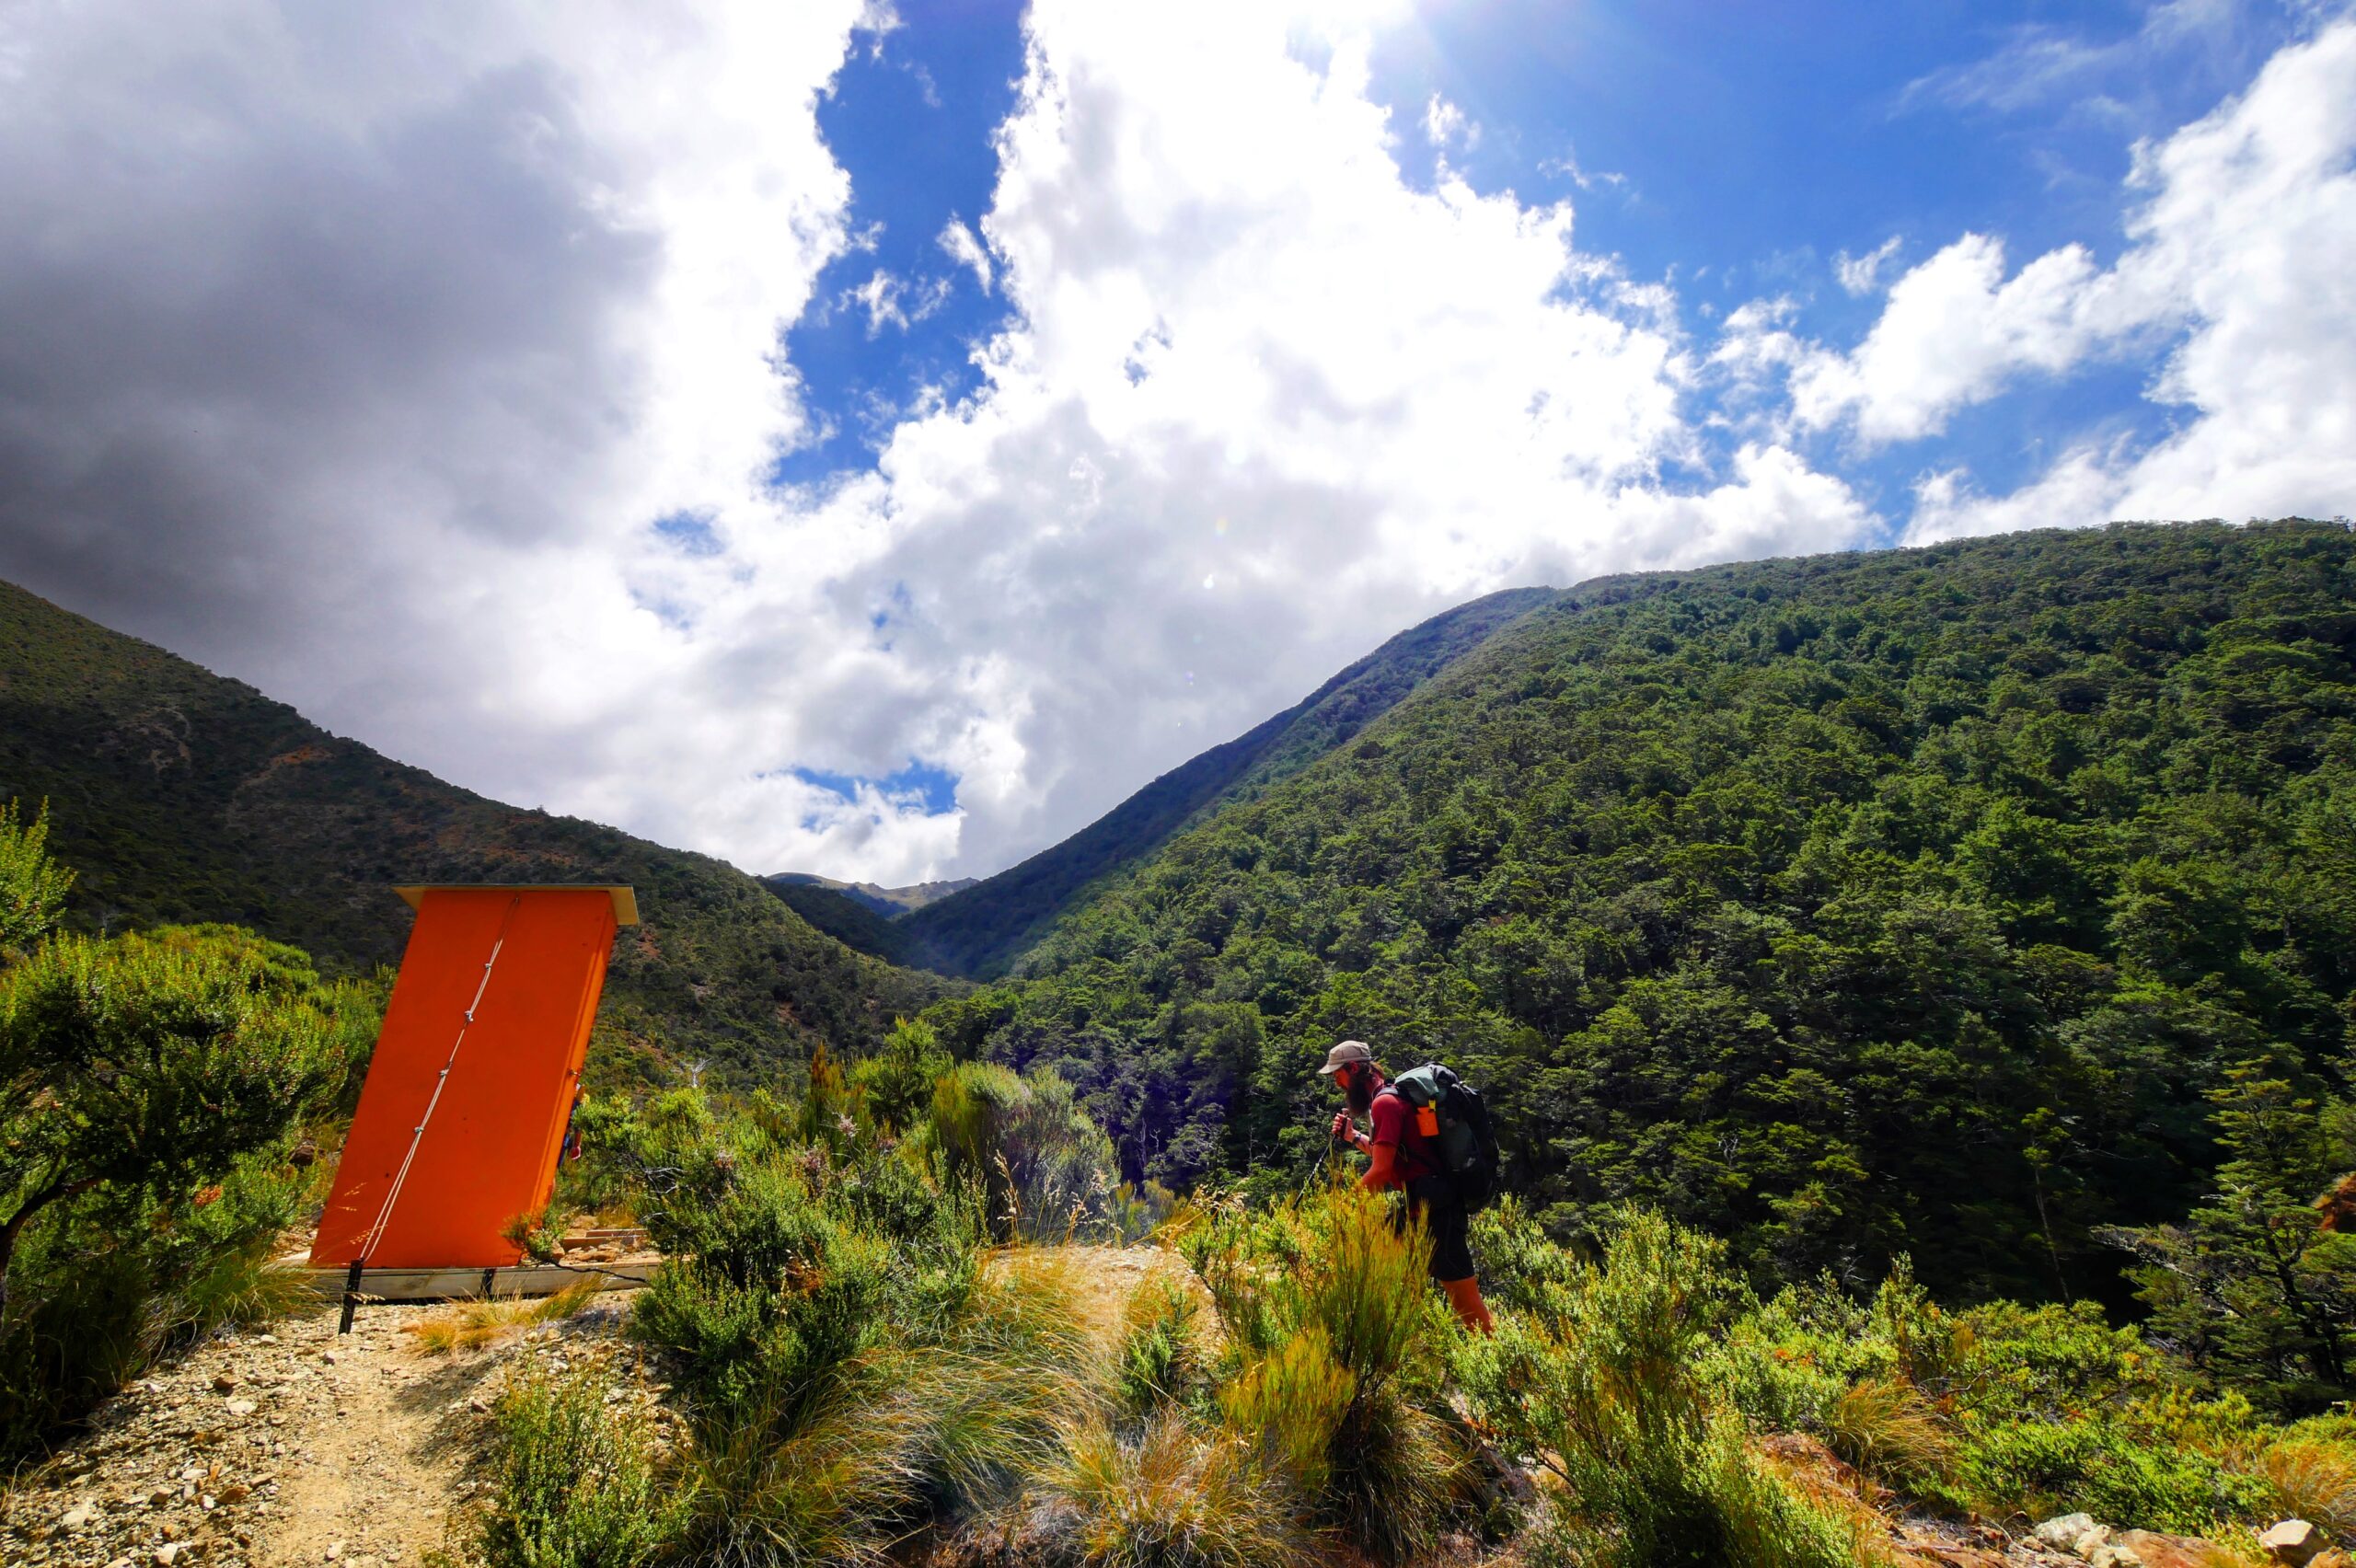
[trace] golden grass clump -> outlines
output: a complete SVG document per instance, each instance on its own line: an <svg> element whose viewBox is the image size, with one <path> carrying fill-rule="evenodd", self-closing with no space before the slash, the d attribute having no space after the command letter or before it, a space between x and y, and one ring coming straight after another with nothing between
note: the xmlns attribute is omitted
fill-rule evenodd
<svg viewBox="0 0 2356 1568"><path fill-rule="evenodd" d="M1250 1446L1233 1434L1198 1431L1178 1412L1151 1419L1135 1440L1125 1441L1105 1423L1092 1422L1067 1432L1062 1460L1039 1476L1039 1492L1070 1516L1079 1556L1092 1568L1294 1568L1312 1560L1312 1539L1296 1519L1292 1490L1255 1464Z"/></svg>
<svg viewBox="0 0 2356 1568"><path fill-rule="evenodd" d="M2356 1449L2346 1444L2307 1439L2291 1439L2269 1444L2256 1456L2250 1469L2272 1492L2276 1509L2282 1516L2304 1518L2321 1528L2336 1543L2356 1542Z"/></svg>
<svg viewBox="0 0 2356 1568"><path fill-rule="evenodd" d="M583 1310L598 1292L598 1281L586 1278L550 1297L487 1298L459 1302L449 1310L402 1327L422 1355L444 1355L481 1348L523 1329L571 1318Z"/></svg>
<svg viewBox="0 0 2356 1568"><path fill-rule="evenodd" d="M1956 1447L1946 1424L1917 1388L1899 1378L1867 1378L1846 1389L1832 1401L1823 1419L1828 1446L1844 1460L1873 1479L1894 1486L1913 1487L1951 1475L1956 1460Z"/></svg>

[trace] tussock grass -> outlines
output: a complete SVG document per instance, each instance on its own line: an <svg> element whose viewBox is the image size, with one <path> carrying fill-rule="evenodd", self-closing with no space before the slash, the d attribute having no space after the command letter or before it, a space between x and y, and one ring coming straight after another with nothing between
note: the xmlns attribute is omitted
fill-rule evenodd
<svg viewBox="0 0 2356 1568"><path fill-rule="evenodd" d="M2323 1528L2338 1543L2356 1542L2356 1447L2342 1442L2293 1439L2270 1444L2257 1454L2249 1468L2269 1491L2274 1506L2281 1516L2304 1518Z"/></svg>
<svg viewBox="0 0 2356 1568"><path fill-rule="evenodd" d="M1066 1515L1078 1559L1095 1568L1299 1568L1313 1560L1313 1537L1297 1521L1295 1494L1282 1481L1260 1469L1248 1444L1232 1433L1202 1431L1174 1410L1152 1418L1135 1440L1126 1440L1102 1421L1075 1427L1066 1435L1061 1459L1042 1471L1037 1486L1051 1510Z"/></svg>
<svg viewBox="0 0 2356 1568"><path fill-rule="evenodd" d="M819 1409L799 1399L791 1431L780 1436L779 1404L745 1403L703 1420L684 1470L685 1517L678 1540L687 1561L715 1568L858 1568L884 1562L895 1523L912 1517L922 1495L924 1408L918 1400L857 1398L863 1386L881 1385L883 1367L869 1366L841 1378Z"/></svg>
<svg viewBox="0 0 2356 1568"><path fill-rule="evenodd" d="M550 1297L476 1299L459 1303L448 1311L402 1326L421 1354L442 1355L480 1348L524 1329L572 1317L584 1309L598 1292L598 1282L587 1278Z"/></svg>
<svg viewBox="0 0 2356 1568"><path fill-rule="evenodd" d="M918 1347L901 1363L898 1398L921 1412L925 1424L923 1469L932 1496L948 1513L971 1512L1000 1505L1057 1455L1065 1424L1104 1409L1109 1375L1075 1304L1076 1286L1069 1261L1050 1251L1017 1246L999 1254L982 1271L962 1312L937 1343Z"/></svg>
<svg viewBox="0 0 2356 1568"><path fill-rule="evenodd" d="M878 1347L842 1364L816 1394L781 1388L771 1397L707 1409L687 1466L688 1515L682 1542L690 1561L730 1568L781 1568L881 1563L895 1539L927 1516L955 1517L1006 1505L1029 1479L1060 1461L1064 1424L1101 1412L1103 1374L1083 1327L1070 1310L1068 1265L1034 1249L1016 1247L980 1272L963 1309L934 1342Z"/></svg>
<svg viewBox="0 0 2356 1568"><path fill-rule="evenodd" d="M274 1262L272 1238L266 1238L214 1258L158 1304L160 1339L185 1342L203 1338L219 1328L259 1329L278 1321L317 1302L307 1272Z"/></svg>
<svg viewBox="0 0 2356 1568"><path fill-rule="evenodd" d="M1868 1476L1893 1486L1916 1489L1951 1477L1957 1461L1957 1447L1945 1423L1920 1389L1900 1377L1866 1378L1843 1390L1830 1404L1822 1420L1828 1445L1841 1458Z"/></svg>

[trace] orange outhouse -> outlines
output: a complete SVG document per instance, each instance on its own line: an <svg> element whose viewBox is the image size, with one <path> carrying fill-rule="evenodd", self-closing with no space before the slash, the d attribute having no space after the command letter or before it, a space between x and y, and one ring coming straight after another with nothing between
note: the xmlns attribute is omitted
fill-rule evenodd
<svg viewBox="0 0 2356 1568"><path fill-rule="evenodd" d="M638 922L633 891L626 886L408 886L395 890L418 912L311 1255L315 1266L386 1268L504 1267L520 1262L521 1249L502 1235L517 1216L537 1214L549 1201L616 929Z"/></svg>

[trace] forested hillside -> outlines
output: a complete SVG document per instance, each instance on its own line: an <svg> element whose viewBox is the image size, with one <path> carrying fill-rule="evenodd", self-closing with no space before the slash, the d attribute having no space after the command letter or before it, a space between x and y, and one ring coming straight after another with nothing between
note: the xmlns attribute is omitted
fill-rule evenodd
<svg viewBox="0 0 2356 1568"><path fill-rule="evenodd" d="M2298 1085L2336 1086L2356 1030L2356 542L2341 525L2122 526L1599 581L1509 626L1329 755L1172 841L1073 915L1009 983L935 1009L958 1053L1058 1067L1113 1134L1127 1171L1181 1184L1215 1172L1305 1168L1324 1147L1316 1061L1335 1038L1363 1036L1396 1066L1440 1055L1484 1084L1506 1127L1512 1180L1558 1227L1585 1228L1611 1205L1640 1200L1727 1237L1754 1274L1872 1279L1900 1251L1942 1291L2117 1295L2119 1263L2090 1231L2184 1213L2214 1159L2207 1094L2251 1058Z"/></svg>
<svg viewBox="0 0 2356 1568"><path fill-rule="evenodd" d="M1220 805L1250 798L1340 744L1425 682L1512 622L1554 598L1553 589L1507 590L1470 602L1400 634L1332 678L1302 702L1160 777L1091 824L1049 848L971 887L916 910L901 919L915 960L944 974L978 977L1000 975L1098 883L1145 859L1189 824Z"/></svg>
<svg viewBox="0 0 2356 1568"><path fill-rule="evenodd" d="M70 918L81 927L231 921L306 949L332 974L397 963L411 917L390 888L407 882L620 882L635 885L644 923L618 938L591 1075L661 1076L664 1058L710 1059L722 1076L747 1078L803 1058L817 1042L854 1052L880 1041L897 1013L915 1011L953 986L854 953L812 928L752 878L707 857L671 850L600 825L492 802L329 733L252 689L0 583L0 800L20 797L29 814L48 801L54 853L78 872Z"/></svg>

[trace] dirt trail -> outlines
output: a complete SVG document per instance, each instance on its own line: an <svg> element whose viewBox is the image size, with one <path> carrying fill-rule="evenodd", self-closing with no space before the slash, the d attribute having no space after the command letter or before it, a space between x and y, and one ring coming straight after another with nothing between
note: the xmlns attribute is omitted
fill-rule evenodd
<svg viewBox="0 0 2356 1568"><path fill-rule="evenodd" d="M446 1355L422 1355L406 1327L448 1311L445 1306L375 1306L363 1309L353 1335L336 1335L337 1309L327 1305L264 1332L216 1339L121 1392L49 1464L0 1498L0 1562L34 1568L418 1568L430 1551L455 1544L453 1525L479 1485L472 1474L491 1400L510 1367L525 1356L555 1368L583 1358L615 1360L649 1402L664 1391L618 1332L629 1297L615 1292L560 1324L522 1331L487 1348ZM1156 1274L1193 1283L1183 1262L1162 1249L1073 1246L1045 1250L1069 1280L1076 1309L1106 1351L1117 1341L1130 1292Z"/></svg>
<svg viewBox="0 0 2356 1568"><path fill-rule="evenodd" d="M520 1355L559 1366L584 1356L632 1356L617 1333L627 1297L615 1294L562 1324L524 1332L484 1350L427 1356L401 1329L445 1309L387 1305L364 1309L352 1336L336 1335L336 1309L328 1306L263 1333L215 1340L124 1391L99 1412L89 1432L7 1494L0 1525L0 1560L38 1568L289 1568L334 1562L341 1568L410 1568L448 1540L454 1513L475 1491L468 1474L497 1384Z"/></svg>

